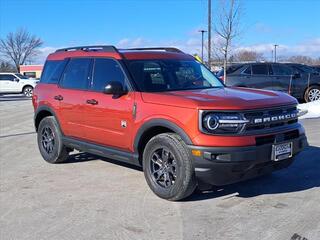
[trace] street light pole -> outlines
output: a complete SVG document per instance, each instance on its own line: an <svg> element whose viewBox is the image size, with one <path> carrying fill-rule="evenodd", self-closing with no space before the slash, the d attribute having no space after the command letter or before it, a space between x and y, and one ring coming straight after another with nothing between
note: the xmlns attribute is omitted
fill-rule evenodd
<svg viewBox="0 0 320 240"><path fill-rule="evenodd" d="M204 63L204 33L208 31L204 30L199 30L199 32L201 32L202 41L201 52L201 58Z"/></svg>
<svg viewBox="0 0 320 240"><path fill-rule="evenodd" d="M277 52L276 54L277 47L280 45L275 44L274 47L274 62L277 62Z"/></svg>

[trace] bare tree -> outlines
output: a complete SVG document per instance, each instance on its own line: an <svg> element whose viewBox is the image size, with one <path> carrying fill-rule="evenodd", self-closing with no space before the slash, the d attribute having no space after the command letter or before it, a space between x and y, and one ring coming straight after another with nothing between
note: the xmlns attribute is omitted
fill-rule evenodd
<svg viewBox="0 0 320 240"><path fill-rule="evenodd" d="M286 61L296 63L298 63L310 65L314 64L315 59L312 58L308 56L296 55L298 56L292 56L286 59Z"/></svg>
<svg viewBox="0 0 320 240"><path fill-rule="evenodd" d="M219 10L218 20L217 18L215 28L214 30L220 39L218 42L218 49L222 54L223 58L224 72L224 78L226 82L226 71L228 59L232 42L240 33L239 25L240 15L240 5L239 0L221 0L221 7Z"/></svg>
<svg viewBox="0 0 320 240"><path fill-rule="evenodd" d="M0 72L13 72L15 71L15 67L13 65L6 61L0 60Z"/></svg>
<svg viewBox="0 0 320 240"><path fill-rule="evenodd" d="M264 60L263 53L259 53L255 51L242 50L238 52L234 55L234 61L242 62L255 61L260 61Z"/></svg>
<svg viewBox="0 0 320 240"><path fill-rule="evenodd" d="M14 33L10 32L4 39L0 39L0 53L6 58L12 60L18 72L20 71L20 65L23 65L26 61L31 59L40 53L37 50L43 43L41 39L31 34L24 29L20 29Z"/></svg>

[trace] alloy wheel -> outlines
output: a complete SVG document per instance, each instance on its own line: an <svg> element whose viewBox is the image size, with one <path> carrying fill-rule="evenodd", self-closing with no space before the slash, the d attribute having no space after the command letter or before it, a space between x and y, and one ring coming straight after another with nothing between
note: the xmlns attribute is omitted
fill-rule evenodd
<svg viewBox="0 0 320 240"><path fill-rule="evenodd" d="M308 98L310 102L313 101L320 100L320 89L314 88L310 90L308 94Z"/></svg>
<svg viewBox="0 0 320 240"><path fill-rule="evenodd" d="M33 93L33 89L29 87L28 87L24 89L24 95L27 97L32 97Z"/></svg>
<svg viewBox="0 0 320 240"><path fill-rule="evenodd" d="M163 188L170 188L175 182L177 178L177 163L174 156L171 151L170 151L166 148L158 148L160 149L155 150L151 156L150 166L151 174L153 179L157 184L158 185Z"/></svg>
<svg viewBox="0 0 320 240"><path fill-rule="evenodd" d="M55 141L54 134L51 128L49 127L45 127L42 129L41 136L41 143L43 148L46 152L47 154L51 154L53 151L55 145Z"/></svg>

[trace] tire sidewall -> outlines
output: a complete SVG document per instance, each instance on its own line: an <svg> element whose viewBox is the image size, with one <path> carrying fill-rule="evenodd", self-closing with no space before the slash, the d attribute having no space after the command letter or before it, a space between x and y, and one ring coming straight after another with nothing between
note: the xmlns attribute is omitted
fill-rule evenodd
<svg viewBox="0 0 320 240"><path fill-rule="evenodd" d="M192 180L193 176L193 169L189 154L186 148L181 143L171 137L173 136L165 136L161 134L151 139L146 146L143 155L143 168L146 180L149 186L154 193L160 197L165 199L172 200L180 199L183 194L188 186ZM174 185L168 188L164 188L158 185L153 178L150 167L151 157L155 150L163 147L168 148L173 155L176 161L177 167L177 178L175 181Z"/></svg>
<svg viewBox="0 0 320 240"><path fill-rule="evenodd" d="M57 123L54 117L47 117L42 120L41 121L38 128L37 137L38 144L39 150L44 160L50 163L57 163L58 160L63 147L61 134L57 125ZM45 127L49 127L52 130L54 137L55 142L54 147L52 153L48 154L44 149L42 145L41 138L42 140L42 131Z"/></svg>

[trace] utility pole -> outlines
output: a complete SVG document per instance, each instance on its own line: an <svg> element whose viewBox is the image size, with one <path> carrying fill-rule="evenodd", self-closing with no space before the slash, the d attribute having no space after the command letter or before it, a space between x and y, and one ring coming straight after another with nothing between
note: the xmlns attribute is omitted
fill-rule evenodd
<svg viewBox="0 0 320 240"><path fill-rule="evenodd" d="M280 45L275 44L274 47L274 62L277 62L277 52L276 54L277 47Z"/></svg>
<svg viewBox="0 0 320 240"><path fill-rule="evenodd" d="M211 0L208 0L208 66L210 70L211 68Z"/></svg>
<svg viewBox="0 0 320 240"><path fill-rule="evenodd" d="M204 46L204 33L208 31L204 30L199 30L199 32L201 32L202 41L201 54L201 58L204 63L204 52L203 54Z"/></svg>

